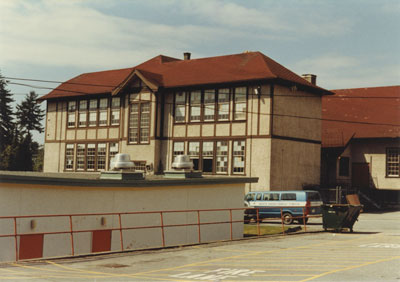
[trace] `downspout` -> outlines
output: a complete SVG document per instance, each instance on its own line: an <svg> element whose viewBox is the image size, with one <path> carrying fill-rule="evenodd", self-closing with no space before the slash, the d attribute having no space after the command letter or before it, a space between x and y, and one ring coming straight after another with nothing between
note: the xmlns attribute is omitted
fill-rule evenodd
<svg viewBox="0 0 400 282"><path fill-rule="evenodd" d="M251 178L252 174L252 162L253 148L252 144L253 138L253 113L254 115L253 108L253 95L251 95L251 123L250 138L250 175L249 175ZM249 191L252 191L252 183L250 183L249 187ZM250 95L247 95L248 98Z"/></svg>

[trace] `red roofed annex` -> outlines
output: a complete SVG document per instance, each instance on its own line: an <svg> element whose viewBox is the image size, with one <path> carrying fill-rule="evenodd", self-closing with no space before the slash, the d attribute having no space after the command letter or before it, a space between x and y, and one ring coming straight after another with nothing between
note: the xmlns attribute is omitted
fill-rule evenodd
<svg viewBox="0 0 400 282"><path fill-rule="evenodd" d="M400 190L400 86L388 86L384 87L361 88L332 90L336 95L322 98L322 183L328 185L340 185L360 189L367 194L374 190ZM387 200L380 198L382 202Z"/></svg>
<svg viewBox="0 0 400 282"><path fill-rule="evenodd" d="M321 96L334 94L316 85L314 75L299 76L260 52L246 52L238 54L195 59L190 58L190 53L185 53L183 60L160 55L134 67L81 74L67 81L39 99L47 101L44 172L96 172L109 169L111 159L117 152L128 153L138 169L144 170L148 173L160 173L170 168L174 157L181 154L189 155L196 169L211 175L241 175L260 177L257 184L252 183L251 189L269 190L274 189L301 189L303 185L319 183L320 173L321 126Z"/></svg>

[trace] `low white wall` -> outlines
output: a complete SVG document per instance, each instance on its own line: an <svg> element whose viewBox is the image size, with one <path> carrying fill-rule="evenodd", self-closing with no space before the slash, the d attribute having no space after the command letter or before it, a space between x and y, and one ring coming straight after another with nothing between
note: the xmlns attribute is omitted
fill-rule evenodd
<svg viewBox="0 0 400 282"><path fill-rule="evenodd" d="M65 215L74 214L140 212L149 211L194 210L242 208L245 183L223 184L225 183L212 184L208 183L191 185L189 181L184 184L165 186L152 185L148 187L137 185L133 187L100 187L48 185L11 183L1 182L0 189L0 216ZM17 234L32 233L36 234L69 231L70 227L69 216L64 217L37 217L17 219ZM162 247L162 235L161 228L123 230L122 234L124 250ZM118 215L106 215L102 225L101 216L77 216L72 218L73 230L97 230L119 228L119 220ZM66 256L72 255L71 246L71 234L44 235L43 257ZM192 244L198 243L198 226L188 226L186 227L168 227L164 229L165 246ZM126 214L121 216L122 228L128 228L142 226L158 226L162 223L160 213L154 214ZM201 242L205 242L230 239L230 224L201 225ZM163 225L178 224L197 224L198 212L187 212L183 213L163 213ZM91 253L92 232L84 232L73 234L75 255ZM16 261L16 254L14 237L2 237L0 241L0 261ZM200 212L201 223L221 221L227 222L231 219L229 211ZM14 219L0 219L0 235L14 233ZM111 251L121 251L120 231L115 229L112 233ZM243 223L234 223L232 230L233 239L242 238L243 234ZM233 211L233 220L243 220L243 211ZM31 227L31 220L35 221L35 228Z"/></svg>

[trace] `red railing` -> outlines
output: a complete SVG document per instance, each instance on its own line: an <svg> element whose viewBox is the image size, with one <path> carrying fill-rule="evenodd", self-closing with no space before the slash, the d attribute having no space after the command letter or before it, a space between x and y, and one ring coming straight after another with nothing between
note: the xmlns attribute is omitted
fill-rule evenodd
<svg viewBox="0 0 400 282"><path fill-rule="evenodd" d="M15 247L15 255L17 261L19 260L18 245L18 237L25 235L43 234L44 235L69 234L70 239L71 253L73 257L75 254L74 235L80 233L86 233L104 229L74 229L73 219L76 217L88 217L95 216L99 217L110 216L118 216L118 227L108 228L105 230L115 231L119 231L120 250L124 251L124 244L123 231L129 230L146 229L161 229L161 247L166 247L165 232L166 228L178 227L197 226L198 238L198 243L202 243L201 232L201 227L206 225L229 224L230 240L233 240L233 225L236 223L250 223L250 220L245 220L242 213L246 210L249 211L254 210L256 215L255 219L257 226L257 235L261 237L260 224L264 219L271 220L280 220L282 224L282 234L285 235L285 227L283 213L284 208L276 207L270 207L274 209L280 208L281 212L281 217L273 218L260 218L259 208L242 208L220 209L188 210L155 211L133 212L94 213L70 214L33 215L19 216L1 216L0 220L13 220L14 230L12 234L0 234L0 238L9 237L14 237ZM18 220L24 219L55 218L60 218L62 217L68 218L69 224L69 230L48 232L43 232L19 233L18 228ZM161 224L129 227L124 226L122 216L129 215L143 215L146 214L159 214ZM180 224L165 224L165 215L174 213L197 213L197 222ZM208 212L228 212L229 220L223 221L215 221L201 222L201 214ZM293 219L303 219L304 227L304 231L306 231L306 219L312 217L319 217L307 215L304 206L302 216L298 217L293 217ZM240 220L233 220L233 212L243 211L235 217L240 217ZM296 209L301 207L292 207ZM266 207L261 208L266 210Z"/></svg>

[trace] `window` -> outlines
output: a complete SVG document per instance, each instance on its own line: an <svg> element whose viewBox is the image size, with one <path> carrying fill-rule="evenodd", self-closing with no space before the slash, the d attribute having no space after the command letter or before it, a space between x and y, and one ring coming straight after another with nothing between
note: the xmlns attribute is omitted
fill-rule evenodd
<svg viewBox="0 0 400 282"><path fill-rule="evenodd" d="M217 147L216 154L216 173L227 173L228 171L228 142L226 141L217 141L216 144L216 149Z"/></svg>
<svg viewBox="0 0 400 282"><path fill-rule="evenodd" d="M229 89L219 89L218 94L218 111L217 116L218 120L229 120Z"/></svg>
<svg viewBox="0 0 400 282"><path fill-rule="evenodd" d="M97 114L98 104L97 99L91 99L89 102L89 126L91 126L92 127L97 125Z"/></svg>
<svg viewBox="0 0 400 282"><path fill-rule="evenodd" d="M139 105L141 105L137 103L131 105L129 123L129 143L138 143L138 130L139 110Z"/></svg>
<svg viewBox="0 0 400 282"><path fill-rule="evenodd" d="M295 201L296 199L296 194L294 193L282 193L281 198L281 200L291 200Z"/></svg>
<svg viewBox="0 0 400 282"><path fill-rule="evenodd" d="M65 169L68 170L73 170L74 166L74 148L75 148L74 144L68 144L66 145L65 160Z"/></svg>
<svg viewBox="0 0 400 282"><path fill-rule="evenodd" d="M133 102L130 107L129 126L129 133L128 131L129 139L129 143L134 144L149 143L150 139L150 103L148 102L143 103L139 102ZM136 96L136 94L131 94L131 102Z"/></svg>
<svg viewBox="0 0 400 282"><path fill-rule="evenodd" d="M81 100L79 103L79 127L86 127L87 123L87 100Z"/></svg>
<svg viewBox="0 0 400 282"><path fill-rule="evenodd" d="M75 127L76 125L76 101L69 101L68 104L68 119L67 126L70 127Z"/></svg>
<svg viewBox="0 0 400 282"><path fill-rule="evenodd" d="M87 147L86 165L86 169L89 170L93 170L95 169L95 165L96 149L96 144L88 144Z"/></svg>
<svg viewBox="0 0 400 282"><path fill-rule="evenodd" d="M100 171L106 169L107 151L107 143L90 143L88 144L67 144L65 152L65 170L74 170L74 159L75 161L75 171ZM109 143L109 150L108 152L109 164L112 157L114 157L118 152L118 143ZM76 148L76 156L75 153L75 146Z"/></svg>
<svg viewBox="0 0 400 282"><path fill-rule="evenodd" d="M148 143L150 139L150 103L145 103L141 104L140 126L140 142L143 143Z"/></svg>
<svg viewBox="0 0 400 282"><path fill-rule="evenodd" d="M400 175L400 156L399 158L400 152L400 148L388 148L386 154L386 173L387 177L399 177Z"/></svg>
<svg viewBox="0 0 400 282"><path fill-rule="evenodd" d="M177 123L181 122L185 122L186 104L186 97L185 92L178 92L176 93L175 94L175 122Z"/></svg>
<svg viewBox="0 0 400 282"><path fill-rule="evenodd" d="M204 112L203 117L204 115L204 121L214 121L215 119L215 90L205 90L204 95Z"/></svg>
<svg viewBox="0 0 400 282"><path fill-rule="evenodd" d="M184 153L184 142L174 142L173 149L173 158L174 156L173 160L175 157L176 156L185 154Z"/></svg>
<svg viewBox="0 0 400 282"><path fill-rule="evenodd" d="M196 122L201 120L201 91L192 91L194 92L190 92L190 121L192 122Z"/></svg>
<svg viewBox="0 0 400 282"><path fill-rule="evenodd" d="M104 143L99 143L97 146L97 170L105 170L106 166L106 144Z"/></svg>
<svg viewBox="0 0 400 282"><path fill-rule="evenodd" d="M188 154L190 158L193 162L194 166L194 170L199 170L200 154L200 142L189 142L189 150Z"/></svg>
<svg viewBox="0 0 400 282"><path fill-rule="evenodd" d="M246 109L247 105L246 92L246 87L237 87L239 88L235 88L234 99L234 120L242 120L246 118Z"/></svg>
<svg viewBox="0 0 400 282"><path fill-rule="evenodd" d="M118 147L118 143L110 143L109 146L109 162L108 166L110 169L111 162L114 157L119 151Z"/></svg>
<svg viewBox="0 0 400 282"><path fill-rule="evenodd" d="M113 97L111 101L111 125L119 125L120 119L120 97Z"/></svg>
<svg viewBox="0 0 400 282"><path fill-rule="evenodd" d="M349 157L340 157L339 162L339 176L349 176L349 165L350 161Z"/></svg>
<svg viewBox="0 0 400 282"><path fill-rule="evenodd" d="M202 151L202 171L206 173L211 173L213 172L214 154L214 142L203 142Z"/></svg>
<svg viewBox="0 0 400 282"><path fill-rule="evenodd" d="M232 160L233 166L232 164L234 174L243 174L244 172L245 158L245 141L233 141Z"/></svg>
<svg viewBox="0 0 400 282"><path fill-rule="evenodd" d="M133 161L134 165L134 170L137 171L146 171L146 161Z"/></svg>
<svg viewBox="0 0 400 282"><path fill-rule="evenodd" d="M99 100L99 126L106 126L108 122L108 104L108 100L107 98L103 98Z"/></svg>
<svg viewBox="0 0 400 282"><path fill-rule="evenodd" d="M85 152L86 152L85 148L85 144L78 144L77 147L76 158L76 162L77 170L84 170L85 168Z"/></svg>

